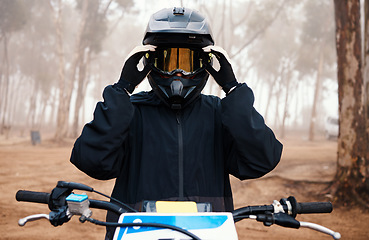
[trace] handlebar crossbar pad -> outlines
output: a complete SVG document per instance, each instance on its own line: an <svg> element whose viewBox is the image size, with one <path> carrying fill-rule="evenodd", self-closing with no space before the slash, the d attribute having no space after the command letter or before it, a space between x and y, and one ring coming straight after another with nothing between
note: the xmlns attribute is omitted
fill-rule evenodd
<svg viewBox="0 0 369 240"><path fill-rule="evenodd" d="M50 194L45 192L38 192L22 190L19 190L16 194L16 200L19 201L30 202L48 204L49 202L49 200Z"/></svg>
<svg viewBox="0 0 369 240"><path fill-rule="evenodd" d="M331 213L333 209L333 207L331 202L306 202L304 203L297 203L296 209L298 214L321 213Z"/></svg>

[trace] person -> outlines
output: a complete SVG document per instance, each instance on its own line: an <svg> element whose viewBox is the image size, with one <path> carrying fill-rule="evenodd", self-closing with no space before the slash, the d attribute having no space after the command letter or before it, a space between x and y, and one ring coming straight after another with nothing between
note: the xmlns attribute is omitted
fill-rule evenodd
<svg viewBox="0 0 369 240"><path fill-rule="evenodd" d="M117 178L111 196L139 210L144 200L164 200L206 202L211 203L213 211L233 211L233 202L229 174L242 180L258 178L273 170L280 160L282 149L282 145L276 138L273 132L265 123L263 117L253 108L254 96L252 90L244 83L239 83L236 78L226 52L215 45L210 28L204 17L197 11L186 8L162 9L151 16L148 24L142 46L135 48L125 62L118 82L105 88L103 94L104 101L97 103L93 120L85 125L72 150L71 161L77 168L94 178L104 180ZM210 73L226 94L224 98L201 94ZM130 95L135 88L147 76L153 90ZM108 211L107 221L117 221L118 216ZM105 239L112 239L113 229L108 229ZM221 68L216 71L212 64L216 58ZM137 69L138 62L144 58L144 66L142 70Z"/></svg>

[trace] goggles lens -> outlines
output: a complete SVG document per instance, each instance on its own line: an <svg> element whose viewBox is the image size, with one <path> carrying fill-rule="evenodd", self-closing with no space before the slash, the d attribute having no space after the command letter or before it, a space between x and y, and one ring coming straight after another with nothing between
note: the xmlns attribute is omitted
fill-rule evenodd
<svg viewBox="0 0 369 240"><path fill-rule="evenodd" d="M160 48L156 49L152 57L153 65L160 70L167 72L171 72L177 69L181 69L186 72L190 73L195 71L203 67L204 61L203 59L205 55L203 51L198 50L194 50L187 48Z"/></svg>

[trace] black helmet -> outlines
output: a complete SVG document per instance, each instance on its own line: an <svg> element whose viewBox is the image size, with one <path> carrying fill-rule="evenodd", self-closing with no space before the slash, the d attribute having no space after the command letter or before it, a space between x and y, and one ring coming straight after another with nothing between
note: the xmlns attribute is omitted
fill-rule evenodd
<svg viewBox="0 0 369 240"><path fill-rule="evenodd" d="M206 64L211 64L211 54L203 52L202 48L209 45L214 45L211 30L205 18L199 12L186 8L176 8L172 9L163 9L152 15L149 21L143 41L144 45L150 44L157 46L156 51L147 53L145 57L145 64L150 64L152 70L148 76L149 82L155 93L169 106L174 109L178 109L183 108L199 96L207 81L209 75L205 70Z"/></svg>

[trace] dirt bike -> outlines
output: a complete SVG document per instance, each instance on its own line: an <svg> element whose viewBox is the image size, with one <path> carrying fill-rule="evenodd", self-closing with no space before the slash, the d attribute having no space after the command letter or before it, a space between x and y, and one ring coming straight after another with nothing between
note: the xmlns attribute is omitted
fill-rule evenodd
<svg viewBox="0 0 369 240"><path fill-rule="evenodd" d="M23 226L28 222L44 218L49 220L53 226L60 226L70 220L73 215L80 216L80 222L88 221L97 225L116 227L114 240L150 239L154 240L167 239L192 239L196 240L213 239L227 239L234 240L238 239L236 230L235 223L244 219L253 219L262 223L266 226L277 225L288 228L309 228L330 235L335 239L340 239L340 234L320 225L296 220L297 214L318 213L332 213L333 207L330 202L308 202L300 203L292 196L276 201L269 205L248 206L237 209L232 212L211 212L211 203L158 201L145 201L140 212L120 201L95 190L91 187L80 183L59 181L51 193L20 190L16 193L16 201L22 201L47 204L51 212L47 214L38 214L19 219L18 226ZM91 218L92 212L90 208L101 209L111 211L121 215L117 223L101 221ZM91 199L85 194L72 193L75 189L99 194L110 199L110 201L106 201Z"/></svg>

